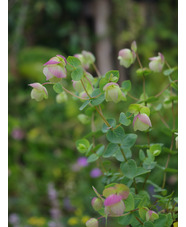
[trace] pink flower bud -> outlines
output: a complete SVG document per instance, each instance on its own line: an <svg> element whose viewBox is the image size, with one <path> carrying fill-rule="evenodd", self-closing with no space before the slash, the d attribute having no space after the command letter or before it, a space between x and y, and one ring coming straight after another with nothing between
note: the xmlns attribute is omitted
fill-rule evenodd
<svg viewBox="0 0 186 227"><path fill-rule="evenodd" d="M159 56L149 58L150 61L149 66L150 69L155 72L161 72L164 65L165 60L163 55L160 53L158 53Z"/></svg>
<svg viewBox="0 0 186 227"><path fill-rule="evenodd" d="M112 101L116 103L117 103L123 100L124 102L126 99L126 98L124 94L121 90L118 84L113 82L106 84L103 88L103 89L105 92L105 96L107 103L108 101Z"/></svg>
<svg viewBox="0 0 186 227"><path fill-rule="evenodd" d="M146 114L139 114L135 116L133 122L134 131L138 130L140 131L144 131L148 129L150 127L152 127L150 119Z"/></svg>
<svg viewBox="0 0 186 227"><path fill-rule="evenodd" d="M121 65L127 68L131 66L130 65L134 63L136 56L135 52L130 50L131 49L123 49L119 51L119 55L118 58L120 61L120 65Z"/></svg>
<svg viewBox="0 0 186 227"><path fill-rule="evenodd" d="M94 209L94 210L98 211L99 210L103 207L103 203L101 199L96 197L94 197L91 202L92 206Z"/></svg>
<svg viewBox="0 0 186 227"><path fill-rule="evenodd" d="M122 200L122 196L114 194L110 195L106 198L104 202L105 208L105 212L106 214L111 216L118 215L118 216L123 214L124 210L125 210L125 206L123 201Z"/></svg>
<svg viewBox="0 0 186 227"><path fill-rule="evenodd" d="M44 64L43 72L46 77L46 80L50 80L52 82L58 82L62 79L60 78L66 78L66 69L65 67L66 63L66 59L61 55L57 55L56 57L52 57L49 61Z"/></svg>
<svg viewBox="0 0 186 227"><path fill-rule="evenodd" d="M131 45L131 50L135 52L137 51L137 46L136 41L133 41Z"/></svg>
<svg viewBox="0 0 186 227"><path fill-rule="evenodd" d="M98 227L98 220L94 218L89 219L86 223L86 226L89 227Z"/></svg>
<svg viewBox="0 0 186 227"><path fill-rule="evenodd" d="M37 100L35 101L40 101L44 99L42 98L47 99L48 97L48 93L45 87L39 83L33 83L28 85L34 88L32 89L31 94L31 98Z"/></svg>
<svg viewBox="0 0 186 227"><path fill-rule="evenodd" d="M159 218L159 215L155 212L151 210L148 210L146 214L146 220L149 221L153 221Z"/></svg>
<svg viewBox="0 0 186 227"><path fill-rule="evenodd" d="M89 65L94 63L95 61L95 57L91 52L83 50L82 53L82 54L84 58L86 63L89 64Z"/></svg>

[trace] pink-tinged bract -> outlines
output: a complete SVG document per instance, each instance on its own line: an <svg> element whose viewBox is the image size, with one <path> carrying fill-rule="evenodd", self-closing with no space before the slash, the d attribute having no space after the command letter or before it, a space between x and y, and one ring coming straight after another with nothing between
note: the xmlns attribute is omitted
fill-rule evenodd
<svg viewBox="0 0 186 227"><path fill-rule="evenodd" d="M86 223L86 227L98 227L98 220L94 218L89 219Z"/></svg>
<svg viewBox="0 0 186 227"><path fill-rule="evenodd" d="M47 99L48 97L48 93L45 87L39 83L33 83L28 85L34 88L32 89L31 94L31 98L37 100L35 101L39 101L43 100L43 98Z"/></svg>
<svg viewBox="0 0 186 227"><path fill-rule="evenodd" d="M105 199L104 204L106 206L110 206L120 202L122 199L123 198L119 195L113 194L109 196Z"/></svg>
<svg viewBox="0 0 186 227"><path fill-rule="evenodd" d="M66 74L67 74L65 66L66 64L66 58L61 55L57 55L56 57L52 57L49 61L44 64L43 72L46 77L46 80L50 80L52 82L58 82L62 79L60 78L66 78Z"/></svg>
<svg viewBox="0 0 186 227"><path fill-rule="evenodd" d="M141 131L145 131L146 130L150 127L152 127L152 125L149 117L145 114L139 114L135 116L133 122L133 126L135 131L137 130Z"/></svg>
<svg viewBox="0 0 186 227"><path fill-rule="evenodd" d="M124 49L123 49L119 51L118 56L118 60L120 60L120 65L121 65L127 68L131 66L130 65L134 63L136 56L135 52L130 50L131 49L126 49L128 48Z"/></svg>
<svg viewBox="0 0 186 227"><path fill-rule="evenodd" d="M150 69L155 72L161 72L163 68L165 60L163 54L159 53L158 54L159 56L149 58L150 61L149 66Z"/></svg>

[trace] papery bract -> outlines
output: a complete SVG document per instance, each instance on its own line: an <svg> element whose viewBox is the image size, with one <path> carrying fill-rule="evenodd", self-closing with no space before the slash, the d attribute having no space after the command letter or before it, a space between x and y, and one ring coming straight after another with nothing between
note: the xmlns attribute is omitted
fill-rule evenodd
<svg viewBox="0 0 186 227"><path fill-rule="evenodd" d="M98 220L94 218L89 219L86 223L86 226L89 227L98 227Z"/></svg>
<svg viewBox="0 0 186 227"><path fill-rule="evenodd" d="M44 99L47 99L48 98L48 94L47 90L44 86L39 83L33 83L28 85L34 88L32 89L31 94L31 98L37 100L35 101L40 101Z"/></svg>
<svg viewBox="0 0 186 227"><path fill-rule="evenodd" d="M105 96L107 103L108 101L112 101L116 103L117 103L123 100L124 102L126 99L126 98L124 94L121 90L118 84L113 82L106 84L103 88L104 93L105 91Z"/></svg>
<svg viewBox="0 0 186 227"><path fill-rule="evenodd" d="M61 55L56 55L56 57L52 57L49 61L44 64L43 72L46 77L46 80L48 80L52 82L58 82L62 79L60 78L66 78L66 74L67 74L65 66L66 64L66 58Z"/></svg>
<svg viewBox="0 0 186 227"><path fill-rule="evenodd" d="M159 216L155 211L149 210L148 210L146 214L146 220L149 221L153 221L159 218Z"/></svg>
<svg viewBox="0 0 186 227"><path fill-rule="evenodd" d="M113 194L109 196L105 199L104 204L105 208L105 212L106 214L111 216L114 215L122 215L125 209L125 206L123 201L122 200L122 196L114 194Z"/></svg>
<svg viewBox="0 0 186 227"><path fill-rule="evenodd" d="M103 207L103 202L100 198L94 197L91 202L92 206L94 209L94 210L98 211L99 210Z"/></svg>
<svg viewBox="0 0 186 227"><path fill-rule="evenodd" d="M140 131L144 131L148 129L150 127L152 127L152 125L149 117L145 114L137 114L134 118L133 123L134 131L138 130Z"/></svg>
<svg viewBox="0 0 186 227"><path fill-rule="evenodd" d="M136 56L135 52L130 50L131 49L122 49L121 51L120 49L118 56L119 54L118 58L120 61L120 65L121 65L127 68L131 66L131 64L133 64L136 58Z"/></svg>
<svg viewBox="0 0 186 227"><path fill-rule="evenodd" d="M149 66L150 69L155 72L161 72L164 65L165 60L163 55L160 53L158 53L159 56L149 58L150 61Z"/></svg>

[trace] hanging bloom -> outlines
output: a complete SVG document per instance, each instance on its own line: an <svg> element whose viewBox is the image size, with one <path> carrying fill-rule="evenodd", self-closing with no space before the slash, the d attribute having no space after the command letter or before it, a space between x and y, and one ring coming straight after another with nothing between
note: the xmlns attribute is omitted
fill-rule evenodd
<svg viewBox="0 0 186 227"><path fill-rule="evenodd" d="M131 45L131 50L135 52L137 51L137 46L136 41L133 41Z"/></svg>
<svg viewBox="0 0 186 227"><path fill-rule="evenodd" d="M146 220L149 221L153 221L159 218L159 216L155 211L149 210L148 210L146 214Z"/></svg>
<svg viewBox="0 0 186 227"><path fill-rule="evenodd" d="M82 52L83 58L84 56L85 61L88 65L93 64L95 61L95 57L91 52L83 50Z"/></svg>
<svg viewBox="0 0 186 227"><path fill-rule="evenodd" d="M103 207L103 202L100 198L94 197L91 202L92 206L94 209L94 210L98 211L99 210Z"/></svg>
<svg viewBox="0 0 186 227"><path fill-rule="evenodd" d="M86 222L86 226L89 227L98 227L98 220L94 218L91 218Z"/></svg>
<svg viewBox="0 0 186 227"><path fill-rule="evenodd" d="M91 52L83 50L81 54L75 54L74 57L78 58L82 64L82 65L84 69L88 69L92 63L93 64L95 61L95 57Z"/></svg>
<svg viewBox="0 0 186 227"><path fill-rule="evenodd" d="M144 131L148 129L150 127L152 127L150 119L146 114L139 114L135 116L133 122L134 131L138 130L140 131Z"/></svg>
<svg viewBox="0 0 186 227"><path fill-rule="evenodd" d="M165 62L164 56L160 53L158 53L159 56L149 58L150 61L149 66L150 69L155 72L161 72Z"/></svg>
<svg viewBox="0 0 186 227"><path fill-rule="evenodd" d="M105 208L105 212L106 214L111 216L114 215L122 215L125 209L125 205L122 199L122 196L114 194L109 195L105 200L104 203Z"/></svg>
<svg viewBox="0 0 186 227"><path fill-rule="evenodd" d="M32 89L31 94L31 98L37 100L35 101L39 101L43 100L43 98L47 99L48 98L48 94L47 90L44 86L39 83L33 83L28 85L34 88Z"/></svg>
<svg viewBox="0 0 186 227"><path fill-rule="evenodd" d="M52 57L49 61L44 64L43 72L46 77L46 80L48 80L52 82L58 82L62 79L60 78L66 78L66 67L65 69L66 62L66 58L61 55L56 55L56 57Z"/></svg>
<svg viewBox="0 0 186 227"><path fill-rule="evenodd" d="M133 64L136 58L136 56L135 52L130 50L131 49L123 49L119 51L119 55L118 58L120 61L120 65L121 65L127 68L130 67L131 64Z"/></svg>
<svg viewBox="0 0 186 227"><path fill-rule="evenodd" d="M121 90L118 84L113 82L106 84L103 88L103 89L105 92L105 96L107 103L108 101L112 101L116 103L117 103L123 100L124 102L126 99L126 98L124 94Z"/></svg>

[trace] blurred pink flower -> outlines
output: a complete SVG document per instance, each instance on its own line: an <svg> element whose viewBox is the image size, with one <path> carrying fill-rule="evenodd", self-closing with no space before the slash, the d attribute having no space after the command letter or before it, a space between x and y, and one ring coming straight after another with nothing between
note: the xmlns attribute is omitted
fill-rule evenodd
<svg viewBox="0 0 186 227"><path fill-rule="evenodd" d="M100 169L99 168L95 168L91 170L93 171L90 172L90 176L93 178L96 178L102 175L102 173Z"/></svg>

